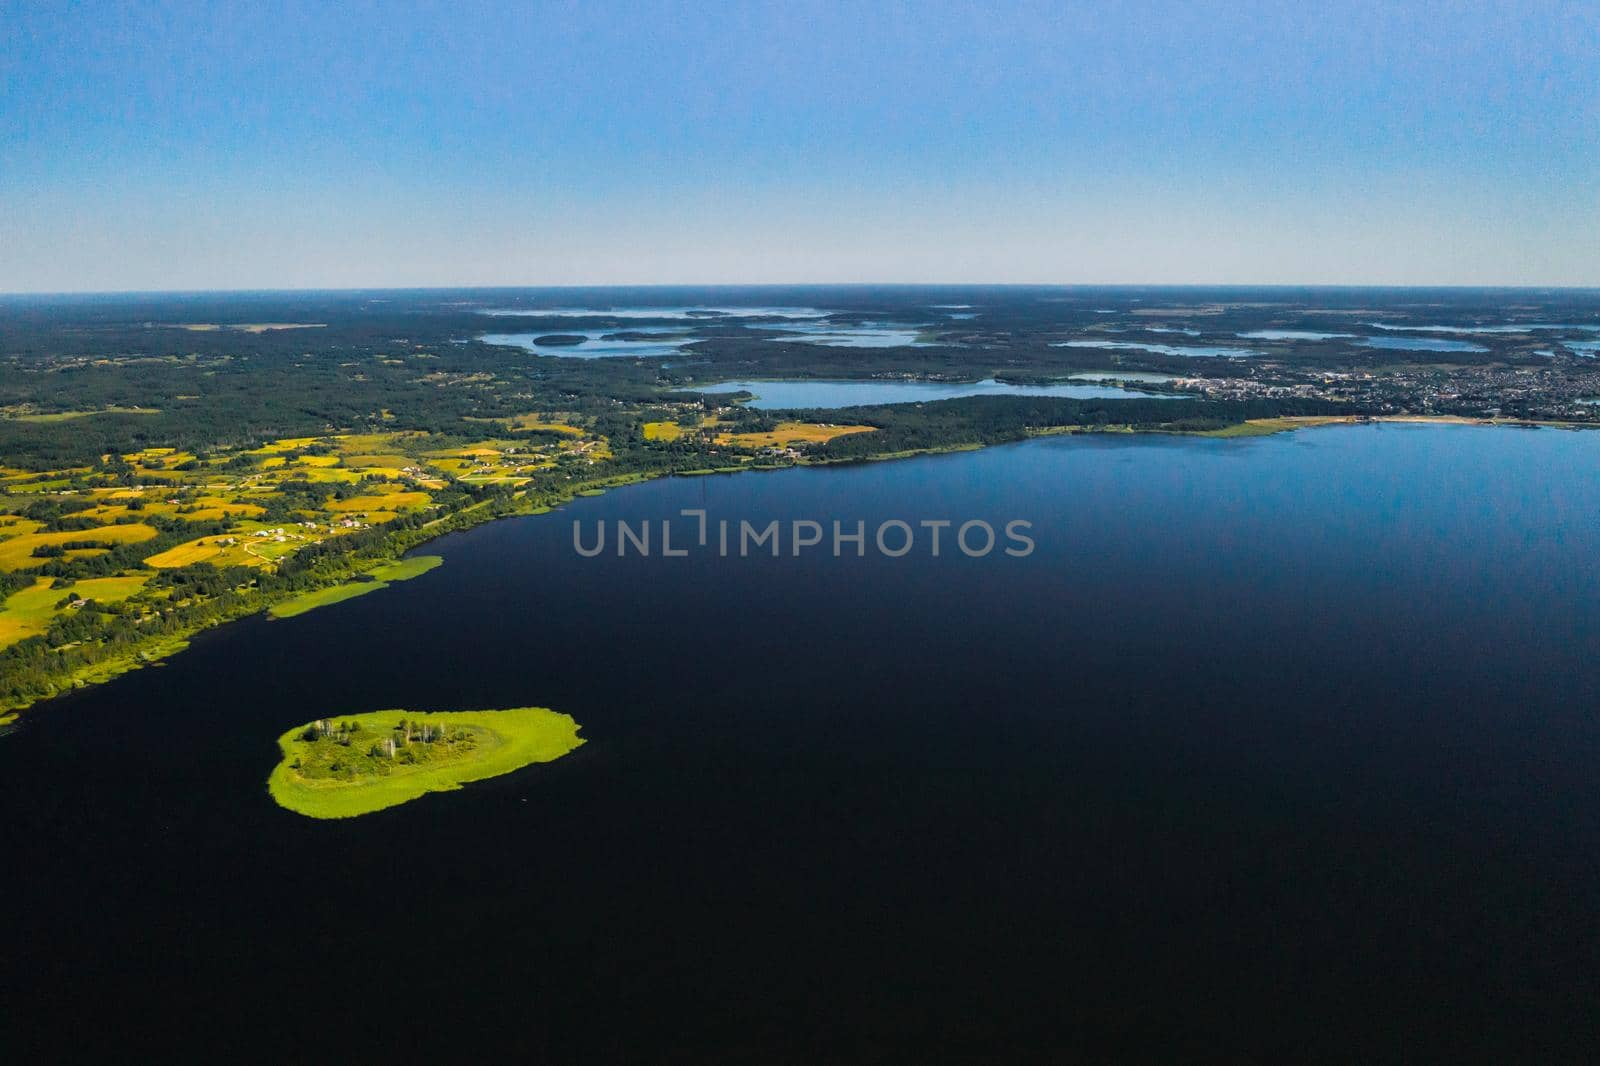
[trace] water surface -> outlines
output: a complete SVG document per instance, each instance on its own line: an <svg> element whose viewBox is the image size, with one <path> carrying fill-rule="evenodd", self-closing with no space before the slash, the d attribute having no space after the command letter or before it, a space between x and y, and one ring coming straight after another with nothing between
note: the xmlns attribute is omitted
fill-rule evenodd
<svg viewBox="0 0 1600 1066"><path fill-rule="evenodd" d="M1060 438L923 460L659 481L579 501L557 514L498 522L428 544L445 564L415 580L282 622L254 619L206 634L174 660L36 710L0 746L0 848L9 871L0 918L7 1051L23 1062L38 1034L81 1031L121 1042L171 1031L174 1004L212 1031L247 1034L264 1059L389 1046L396 1028L345 1022L449 1004L445 1021L397 1027L412 1056L448 1060L464 1039L516 1061L1059 1061L1064 1047L1097 1059L1331 1060L1425 1046L1430 1058L1537 1062L1600 1035L1600 864L1600 433L1381 425L1245 439ZM314 717L393 707L431 710L532 705L573 713L588 743L557 762L348 822L315 823L275 807L264 789L279 732ZM1032 520L1038 549L1026 558L912 555L576 558L569 522L678 520L685 507L740 521Z"/></svg>
<svg viewBox="0 0 1600 1066"><path fill-rule="evenodd" d="M619 330L578 330L553 327L541 333L485 334L474 338L487 344L515 346L539 355L578 358L628 357L652 357L676 354L690 338L677 328L637 327L626 332L657 334L676 338L672 340L633 340L613 337ZM538 338L552 335L583 336L584 342L574 345L537 344Z"/></svg>
<svg viewBox="0 0 1600 1066"><path fill-rule="evenodd" d="M1190 397L1143 392L1111 386L1082 384L1018 385L988 379L973 383L947 383L896 381L809 380L805 381L734 381L682 390L712 394L721 394L748 391L757 396L748 406L763 409L834 408L879 404L917 403L981 395L1028 395L1088 399L1111 398L1155 398L1186 399Z"/></svg>
<svg viewBox="0 0 1600 1066"><path fill-rule="evenodd" d="M1322 332L1307 330L1279 329L1261 329L1237 334L1242 338L1277 340L1324 340L1346 338L1355 336L1347 333Z"/></svg>
<svg viewBox="0 0 1600 1066"><path fill-rule="evenodd" d="M804 319L825 317L830 312L816 308L776 306L758 307L692 305L672 305L657 307L635 306L532 309L509 308L484 310L479 313L492 316L555 318L604 318L667 321L680 320L713 321L721 319L770 318Z"/></svg>
<svg viewBox="0 0 1600 1066"><path fill-rule="evenodd" d="M923 331L922 327L887 324L864 324L848 326L825 323L785 323L780 325L764 324L752 327L761 329L782 330L782 335L772 339L839 347L872 348L905 347L925 346L928 342L918 340Z"/></svg>
<svg viewBox="0 0 1600 1066"><path fill-rule="evenodd" d="M1139 350L1162 354L1193 357L1239 357L1259 354L1258 350L1237 347L1194 345L1166 345L1157 343L1118 341L1075 340L1053 343L1052 347L1067 347Z"/></svg>
<svg viewBox="0 0 1600 1066"><path fill-rule="evenodd" d="M1428 351L1437 352L1484 352L1488 350L1482 346L1468 342L1430 337L1402 336L1404 337L1372 337L1364 338L1358 343L1362 346L1379 349Z"/></svg>
<svg viewBox="0 0 1600 1066"><path fill-rule="evenodd" d="M1539 331L1600 331L1600 324L1549 323L1532 323L1488 326L1478 325L1398 325L1382 323L1371 323L1374 327L1390 331L1464 334L1518 334Z"/></svg>

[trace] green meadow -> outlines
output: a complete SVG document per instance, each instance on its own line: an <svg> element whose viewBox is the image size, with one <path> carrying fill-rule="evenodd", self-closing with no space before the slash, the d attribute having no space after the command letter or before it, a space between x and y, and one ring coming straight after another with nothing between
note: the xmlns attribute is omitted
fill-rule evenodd
<svg viewBox="0 0 1600 1066"><path fill-rule="evenodd" d="M270 607L268 613L275 618L289 618L317 608L361 596L386 587L392 583L410 579L432 570L443 562L442 557L424 555L411 557L381 566L364 575L366 579L309 591Z"/></svg>
<svg viewBox="0 0 1600 1066"><path fill-rule="evenodd" d="M544 708L529 707L501 710L422 713L402 710L386 710L314 722L288 730L278 739L283 758L268 777L268 790L279 805L313 819L351 818L405 803L431 792L458 790L463 784L506 774L534 763L554 761L584 743L574 718Z"/></svg>

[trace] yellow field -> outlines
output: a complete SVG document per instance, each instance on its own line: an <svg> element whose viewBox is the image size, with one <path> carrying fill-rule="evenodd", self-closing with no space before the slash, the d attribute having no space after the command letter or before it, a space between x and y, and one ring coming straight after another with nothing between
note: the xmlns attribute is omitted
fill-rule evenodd
<svg viewBox="0 0 1600 1066"><path fill-rule="evenodd" d="M101 410L82 410L48 413L31 413L23 409L6 409L6 416L17 421L32 423L56 423L105 414L159 414L160 410L156 408L124 408L113 405Z"/></svg>
<svg viewBox="0 0 1600 1066"><path fill-rule="evenodd" d="M854 425L840 425L785 422L779 424L773 431L764 433L722 434L717 437L718 443L754 448L765 447L783 447L798 443L810 444L823 443L845 435L875 431L874 427Z"/></svg>
<svg viewBox="0 0 1600 1066"><path fill-rule="evenodd" d="M296 467L279 467L273 481L294 480L302 480L314 483L352 483L362 480L369 472L336 467Z"/></svg>
<svg viewBox="0 0 1600 1066"><path fill-rule="evenodd" d="M80 599L93 600L103 603L112 603L119 602L141 591L152 575L148 573L135 573L128 575L78 580L70 590Z"/></svg>
<svg viewBox="0 0 1600 1066"><path fill-rule="evenodd" d="M423 506L429 503L432 498L422 492L408 491L356 496L343 500L332 501L328 506L329 510L340 512L398 511Z"/></svg>
<svg viewBox="0 0 1600 1066"><path fill-rule="evenodd" d="M392 454L352 454L343 456L345 465L355 469L368 470L372 469L399 470L409 466L418 467L421 463L404 455Z"/></svg>
<svg viewBox="0 0 1600 1066"><path fill-rule="evenodd" d="M298 438L285 438L274 441L260 448L245 454L258 454L269 455L302 449L316 442L322 438L312 437L300 437Z"/></svg>
<svg viewBox="0 0 1600 1066"><path fill-rule="evenodd" d="M195 499L193 503L203 509L201 511L182 516L191 519L196 519L229 516L251 516L260 514L265 510L261 506L239 500L220 497L208 496Z"/></svg>
<svg viewBox="0 0 1600 1066"><path fill-rule="evenodd" d="M67 531L52 533L29 533L0 542L0 568L9 571L38 565L41 561L30 554L36 546L58 544L74 541L91 541L112 544L135 543L154 538L158 534L151 526L140 524L105 526L83 531Z"/></svg>
<svg viewBox="0 0 1600 1066"><path fill-rule="evenodd" d="M406 442L424 440L428 434L421 431L392 432L342 435L330 439L337 444L340 451L347 455L357 454L386 453L393 451Z"/></svg>
<svg viewBox="0 0 1600 1066"><path fill-rule="evenodd" d="M178 568L201 562L207 562L219 567L235 565L262 567L268 564L269 558L253 553L262 549L252 542L259 540L243 534L209 535L184 543L145 559L147 565L160 569Z"/></svg>
<svg viewBox="0 0 1600 1066"><path fill-rule="evenodd" d="M646 440L657 441L673 441L679 439L684 433L684 428L675 422L648 422L643 425L643 435Z"/></svg>
<svg viewBox="0 0 1600 1066"><path fill-rule="evenodd" d="M541 420L541 416L533 414L525 414L503 419L492 420L517 431L537 431L552 432L575 437L584 436L584 431L580 428L565 423Z"/></svg>
<svg viewBox="0 0 1600 1066"><path fill-rule="evenodd" d="M65 594L52 591L53 578L37 578L33 587L16 592L6 599L0 613L0 648L46 631L54 614L53 607Z"/></svg>
<svg viewBox="0 0 1600 1066"><path fill-rule="evenodd" d="M46 632L53 618L58 614L54 606L67 596L109 604L124 600L140 591L151 575L137 574L128 576L80 580L68 589L56 589L52 578L38 578L32 587L18 592L6 599L0 611L0 649L25 638Z"/></svg>

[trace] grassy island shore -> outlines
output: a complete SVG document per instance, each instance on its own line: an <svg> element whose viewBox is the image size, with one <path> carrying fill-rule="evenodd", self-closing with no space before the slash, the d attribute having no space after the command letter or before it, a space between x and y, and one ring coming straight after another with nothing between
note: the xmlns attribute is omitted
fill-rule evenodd
<svg viewBox="0 0 1600 1066"><path fill-rule="evenodd" d="M274 618L289 618L317 608L361 596L382 589L394 582L408 580L430 571L444 562L441 556L424 556L406 558L374 569L349 583L312 590L270 607L268 613Z"/></svg>
<svg viewBox="0 0 1600 1066"><path fill-rule="evenodd" d="M311 818L332 819L355 817L408 802L429 793L459 789L463 784L506 774L534 763L554 761L584 743L575 719L545 708L529 707L500 710L422 713L403 710L376 711L337 719L323 719L288 730L278 740L283 757L266 784L278 805Z"/></svg>

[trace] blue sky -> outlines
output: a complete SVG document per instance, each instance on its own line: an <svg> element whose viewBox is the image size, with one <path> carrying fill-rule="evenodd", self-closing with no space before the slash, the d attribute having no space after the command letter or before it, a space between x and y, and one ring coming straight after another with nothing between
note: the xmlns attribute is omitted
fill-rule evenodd
<svg viewBox="0 0 1600 1066"><path fill-rule="evenodd" d="M1600 4L1452 4L702 3L79 5L0 1L0 291L526 284L868 281L1491 284L1600 285Z"/></svg>

